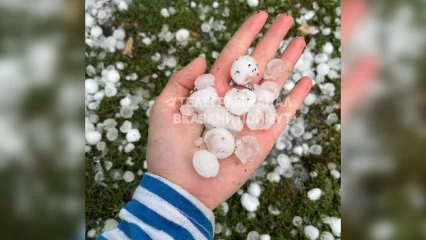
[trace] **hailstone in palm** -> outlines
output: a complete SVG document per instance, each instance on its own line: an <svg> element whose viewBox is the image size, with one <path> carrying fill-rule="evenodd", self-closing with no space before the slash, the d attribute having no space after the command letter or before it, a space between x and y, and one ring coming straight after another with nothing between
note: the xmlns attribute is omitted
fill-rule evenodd
<svg viewBox="0 0 426 240"><path fill-rule="evenodd" d="M261 149L261 147L259 143L255 137L249 136L246 136L239 138L236 142L235 154L240 160L244 165L247 161L253 161L256 156L260 153Z"/></svg>
<svg viewBox="0 0 426 240"><path fill-rule="evenodd" d="M223 128L215 128L208 131L207 131L204 137L204 141L206 144L208 149L215 157L219 159L223 159L229 157L234 152L235 146L235 140L233 136L227 129Z"/></svg>
<svg viewBox="0 0 426 240"><path fill-rule="evenodd" d="M248 112L251 107L256 103L256 95L253 91L246 89L241 89L233 88L227 92L224 98L224 102L226 109L227 109L232 113L236 115L242 115Z"/></svg>
<svg viewBox="0 0 426 240"><path fill-rule="evenodd" d="M196 152L195 153L192 160L195 171L201 176L207 178L215 177L218 174L219 170L219 163L216 157L210 152L206 150L200 150Z"/></svg>
<svg viewBox="0 0 426 240"><path fill-rule="evenodd" d="M241 85L245 85L249 83L252 79L254 77L259 74L258 73L258 65L255 59L250 56L245 55L247 56L242 56L236 59L233 63L230 71L232 79L236 84Z"/></svg>

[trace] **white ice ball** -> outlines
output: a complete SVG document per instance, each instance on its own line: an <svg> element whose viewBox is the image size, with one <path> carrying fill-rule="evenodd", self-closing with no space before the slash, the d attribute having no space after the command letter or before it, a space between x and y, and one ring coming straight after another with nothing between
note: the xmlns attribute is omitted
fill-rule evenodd
<svg viewBox="0 0 426 240"><path fill-rule="evenodd" d="M316 201L320 199L323 194L323 191L322 190L318 188L314 188L314 189L309 190L307 193L309 199L313 201Z"/></svg>
<svg viewBox="0 0 426 240"><path fill-rule="evenodd" d="M204 88L193 93L189 96L189 102L194 109L197 113L202 113L209 107L217 105L219 98L219 97L215 88L210 86L205 88Z"/></svg>
<svg viewBox="0 0 426 240"><path fill-rule="evenodd" d="M233 80L236 84L241 85L245 85L249 83L253 77L257 75L258 73L258 65L254 58L250 56L246 55L247 56L242 56L238 58L233 62L230 73Z"/></svg>
<svg viewBox="0 0 426 240"><path fill-rule="evenodd" d="M304 102L305 105L308 106L312 105L315 101L316 99L316 95L313 93L309 93L305 99Z"/></svg>
<svg viewBox="0 0 426 240"><path fill-rule="evenodd" d="M200 150L196 152L195 153L193 157L193 165L196 172L201 176L207 178L215 177L218 174L219 170L219 163L216 157L210 152L206 150Z"/></svg>
<svg viewBox="0 0 426 240"><path fill-rule="evenodd" d="M95 26L91 28L90 33L92 37L97 38L101 36L103 32L102 28L98 26Z"/></svg>
<svg viewBox="0 0 426 240"><path fill-rule="evenodd" d="M223 159L229 157L234 152L235 148L235 140L233 136L227 129L223 128L215 128L208 131L207 131L204 137L204 142L206 143L207 147L212 154L217 158L219 159Z"/></svg>
<svg viewBox="0 0 426 240"><path fill-rule="evenodd" d="M138 129L132 129L128 131L126 135L126 140L129 142L135 142L139 141L141 137L140 133Z"/></svg>
<svg viewBox="0 0 426 240"><path fill-rule="evenodd" d="M338 170L334 169L330 171L331 176L336 179L339 179L341 176L340 172Z"/></svg>
<svg viewBox="0 0 426 240"><path fill-rule="evenodd" d="M118 71L116 69L112 69L108 71L106 76L109 82L113 83L117 83L120 79L120 75Z"/></svg>
<svg viewBox="0 0 426 240"><path fill-rule="evenodd" d="M179 29L176 33L175 36L177 41L181 42L189 40L188 39L190 34L189 30L182 28L183 29Z"/></svg>
<svg viewBox="0 0 426 240"><path fill-rule="evenodd" d="M241 89L233 88L227 92L224 98L224 103L227 110L232 113L239 116L244 114L248 112L251 107L256 103L256 96L255 92L252 91L247 89Z"/></svg>
<svg viewBox="0 0 426 240"><path fill-rule="evenodd" d="M248 6L253 7L257 7L259 4L259 0L247 0L247 2Z"/></svg>
<svg viewBox="0 0 426 240"><path fill-rule="evenodd" d="M328 54L329 55L333 53L334 49L334 48L331 42L326 42L328 43L325 43L322 49L324 53Z"/></svg>
<svg viewBox="0 0 426 240"><path fill-rule="evenodd" d="M311 225L309 225L305 227L304 230L305 237L310 240L314 240L318 239L319 235L319 230L315 227Z"/></svg>
<svg viewBox="0 0 426 240"><path fill-rule="evenodd" d="M95 94L99 89L98 82L97 84L96 80L90 79L86 79L85 82L85 91L90 94Z"/></svg>
<svg viewBox="0 0 426 240"><path fill-rule="evenodd" d="M271 240L271 238L269 234L264 234L260 235L260 236L259 240Z"/></svg>
<svg viewBox="0 0 426 240"><path fill-rule="evenodd" d="M317 70L317 74L325 76L329 73L330 69L330 68L326 63L322 63L318 65L316 69Z"/></svg>
<svg viewBox="0 0 426 240"><path fill-rule="evenodd" d="M123 180L126 182L131 182L133 181L135 177L134 173L130 171L125 171L127 172L124 172L123 176Z"/></svg>
<svg viewBox="0 0 426 240"><path fill-rule="evenodd" d="M260 185L254 182L252 182L249 186L247 190L249 194L250 194L255 197L260 197L261 191Z"/></svg>
<svg viewBox="0 0 426 240"><path fill-rule="evenodd" d="M259 199L247 193L244 193L241 197L241 203L242 205L247 211L252 212L256 211L260 204Z"/></svg>
<svg viewBox="0 0 426 240"><path fill-rule="evenodd" d="M333 235L331 233L327 231L323 232L322 232L320 236L320 240L333 240L335 239Z"/></svg>
<svg viewBox="0 0 426 240"><path fill-rule="evenodd" d="M203 74L196 78L195 83L195 88L198 90L203 89L210 86L213 87L215 84L215 77L211 74Z"/></svg>
<svg viewBox="0 0 426 240"><path fill-rule="evenodd" d="M85 139L87 144L91 145L95 145L99 143L102 137L101 133L100 133L97 131L90 131L85 133Z"/></svg>

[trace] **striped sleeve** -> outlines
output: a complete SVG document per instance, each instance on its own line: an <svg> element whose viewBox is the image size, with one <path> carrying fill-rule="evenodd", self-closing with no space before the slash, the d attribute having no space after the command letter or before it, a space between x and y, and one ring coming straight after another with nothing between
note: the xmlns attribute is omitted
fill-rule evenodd
<svg viewBox="0 0 426 240"><path fill-rule="evenodd" d="M119 216L122 220L117 228L102 234L97 239L102 240L155 239L165 240L170 239L199 240L209 240L213 239L214 227L214 217L213 212L197 199L182 188L175 184L165 179L153 174L147 173L137 188L133 197L132 201L128 202L120 212Z"/></svg>

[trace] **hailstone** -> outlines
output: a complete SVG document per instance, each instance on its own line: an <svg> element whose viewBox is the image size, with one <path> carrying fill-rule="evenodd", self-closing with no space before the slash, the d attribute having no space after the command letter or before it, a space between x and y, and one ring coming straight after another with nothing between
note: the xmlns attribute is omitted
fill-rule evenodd
<svg viewBox="0 0 426 240"><path fill-rule="evenodd" d="M276 110L272 103L264 103L258 102L250 109L247 115L247 117L246 124L249 129L254 130L268 130L274 125L276 118Z"/></svg>
<svg viewBox="0 0 426 240"><path fill-rule="evenodd" d="M185 104L180 107L180 111L183 116L190 116L194 115L194 110L192 106L188 104Z"/></svg>
<svg viewBox="0 0 426 240"><path fill-rule="evenodd" d="M215 177L218 174L219 170L219 163L216 157L210 152L206 150L200 150L196 152L195 153L193 157L193 165L196 172L201 176L207 178Z"/></svg>
<svg viewBox="0 0 426 240"><path fill-rule="evenodd" d="M248 161L253 161L256 156L260 153L261 149L261 147L259 143L255 137L249 136L246 136L242 137L236 141L235 155L239 158L242 163L244 164Z"/></svg>
<svg viewBox="0 0 426 240"><path fill-rule="evenodd" d="M206 109L203 115L204 117L204 122L212 127L216 127L223 128L228 125L228 124L231 119L231 115L225 107L221 106L214 106Z"/></svg>
<svg viewBox="0 0 426 240"><path fill-rule="evenodd" d="M256 95L253 91L246 89L241 89L233 88L227 92L224 98L224 102L226 109L227 109L232 113L236 115L242 115L248 112L251 107L256 103Z"/></svg>
<svg viewBox="0 0 426 240"><path fill-rule="evenodd" d="M250 57L252 56L242 56L238 58L233 62L230 73L233 80L236 84L241 85L245 85L249 83L252 79L252 78L258 74L258 65L254 58Z"/></svg>
<svg viewBox="0 0 426 240"><path fill-rule="evenodd" d="M203 89L209 86L214 86L215 84L215 77L211 74L203 74L196 78L195 83L195 88L199 90L202 89Z"/></svg>
<svg viewBox="0 0 426 240"><path fill-rule="evenodd" d="M263 78L277 81L281 79L287 74L289 73L289 66L286 62L282 60L277 58L272 60L267 64L265 72Z"/></svg>
<svg viewBox="0 0 426 240"><path fill-rule="evenodd" d="M210 86L203 89L199 90L195 92L189 96L189 102L194 109L197 113L202 113L209 107L217 105L219 98L219 97L215 88Z"/></svg>
<svg viewBox="0 0 426 240"><path fill-rule="evenodd" d="M234 152L235 148L235 140L233 136L227 129L223 128L215 128L208 131L207 131L204 137L204 142L206 143L207 147L212 154L217 158L219 159L223 159L229 157Z"/></svg>

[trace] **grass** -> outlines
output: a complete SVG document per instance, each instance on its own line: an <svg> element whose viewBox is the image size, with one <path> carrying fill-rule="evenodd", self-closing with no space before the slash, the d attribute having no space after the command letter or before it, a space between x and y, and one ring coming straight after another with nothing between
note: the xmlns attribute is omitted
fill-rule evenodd
<svg viewBox="0 0 426 240"><path fill-rule="evenodd" d="M297 4L309 10L312 9L312 1L288 1L272 0L263 2L256 8L249 8L245 2L229 1L230 17L222 17L225 5L223 1L217 1L221 4L218 9L214 9L205 16L207 20L212 17L225 20L226 32L216 33L217 42L208 41L201 33L200 28L202 21L198 18L199 10L190 8L186 1L170 1L166 0L148 1L134 0L128 11L117 13L112 25L125 27L127 36L134 37L133 56L125 56L119 52L113 54L108 53L103 61L106 66L120 61L128 65L122 72L122 79L128 74L135 73L141 78L155 73L159 75L158 79L152 79L147 83L122 80L120 89L148 89L150 97L144 100L153 99L158 96L168 80L163 71L159 71L151 58L156 52L165 53L172 46L176 46L174 40L170 43L154 41L149 47L142 43L139 33L158 34L164 24L168 24L171 31L175 32L182 27L191 31L191 39L187 47L177 47L174 55L179 57L179 64L185 65L201 53L205 53L209 68L215 60L210 56L213 50L219 52L229 39L228 33L233 33L245 19L255 11L261 9L267 10L273 8L275 13L270 13L270 19L279 13L289 13L296 17L300 13ZM236 194L227 201L230 209L227 215L221 214L219 209L215 211L216 221L233 229L231 236L218 235L217 238L228 239L245 239L248 231L255 230L261 233L269 233L273 239L303 238L303 228L298 229L298 234L295 238L289 233L295 227L290 223L294 216L309 218L310 222L317 223L323 214L327 215L340 216L340 181L331 178L326 163L332 161L337 163L340 169L340 132L324 123L326 116L322 112L325 105L312 106L306 119L322 134L315 140L324 147L322 156L314 158L310 157L303 158L301 163L305 169L318 171L318 178L304 180L301 186L296 187L294 179L283 179L278 183L269 183L264 177L260 179L263 183L264 189L260 198L261 205L256 212L256 218L251 220L247 219L247 213L240 204L240 197ZM102 227L103 221L109 218L117 218L119 210L130 199L141 177L137 176L134 182L129 184L122 181L113 181L106 171L106 186L95 184L92 169L95 164L94 159L99 153L95 151L87 154L85 159L86 171L86 229ZM117 151L117 145L107 141L109 151L101 161L113 161L113 169L130 170L135 173L142 168L145 157L148 127L148 119L144 109L136 110L131 122L137 122L142 136L141 140L134 151L126 155ZM119 111L119 97L105 98L96 113L102 121L108 118L114 118L115 113ZM321 16L330 16L332 21L328 26L335 30L336 25L333 20L336 16L335 9L340 2L321 0L317 4L325 9L323 13L316 13ZM318 51L325 42L330 41L337 50L341 42L332 35L326 36L318 33L315 37ZM319 201L313 202L306 197L306 192L316 186L327 192ZM162 7L174 6L178 13L166 19L159 14ZM247 233L239 234L234 229L238 222L242 222L248 229ZM272 216L268 211L269 204L279 206L281 214ZM334 100L338 102L340 98L340 79L332 81L338 90ZM86 57L86 64L95 66L100 62L96 58ZM287 36L296 36L297 26L294 26ZM129 155L135 164L132 166L126 165L126 160ZM198 40L202 43L202 49L192 47ZM197 0L197 4L201 3L211 5L211 1ZM320 22L313 20L309 24L320 26ZM87 47L86 52L101 52ZM118 126L125 120L117 118ZM306 42L310 41L311 37L307 35ZM316 86L312 91L320 91ZM321 229L327 229L326 225Z"/></svg>

